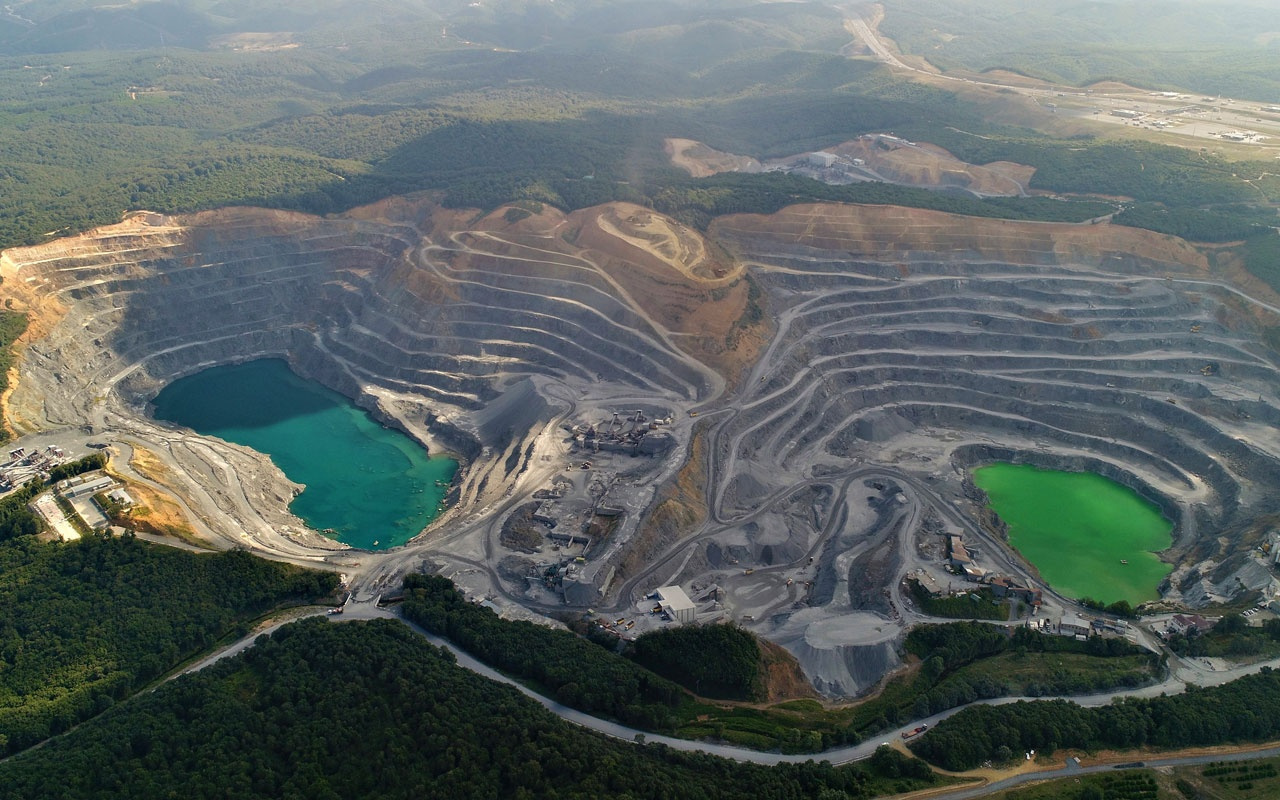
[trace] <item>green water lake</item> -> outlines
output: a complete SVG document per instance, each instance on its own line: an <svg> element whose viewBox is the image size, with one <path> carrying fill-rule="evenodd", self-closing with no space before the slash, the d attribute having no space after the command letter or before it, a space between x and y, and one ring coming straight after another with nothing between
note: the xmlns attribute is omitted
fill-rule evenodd
<svg viewBox="0 0 1280 800"><path fill-rule="evenodd" d="M385 428L341 394L294 374L282 359L264 359L233 365L214 367L180 379L165 387L154 400L154 416L264 453L291 479L307 487L292 502L289 509L314 529L328 532L341 542L364 549L384 549L405 543L433 520L458 466L452 458L430 456L421 445L400 432Z"/></svg>
<svg viewBox="0 0 1280 800"><path fill-rule="evenodd" d="M1128 488L1097 474L1042 470L1031 466L1002 463L982 467L974 471L974 483L988 495L991 506L1007 525L1010 544L1039 570L1041 577L1056 591L1073 598L1090 597L1108 604L1125 599L1133 605L1158 598L1158 584L1172 569L1154 554L1170 546L1172 526L1158 508Z"/></svg>

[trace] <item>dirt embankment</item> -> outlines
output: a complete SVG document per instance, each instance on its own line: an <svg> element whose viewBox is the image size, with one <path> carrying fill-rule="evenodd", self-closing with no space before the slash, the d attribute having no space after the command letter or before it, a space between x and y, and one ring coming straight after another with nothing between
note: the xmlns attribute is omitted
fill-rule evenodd
<svg viewBox="0 0 1280 800"><path fill-rule="evenodd" d="M748 156L741 156L717 150L701 142L694 140L679 138L669 138L664 141L664 150L671 160L672 164L686 171L693 177L706 177L723 172L759 172L763 168L758 160Z"/></svg>
<svg viewBox="0 0 1280 800"><path fill-rule="evenodd" d="M624 577L635 575L664 551L700 525L705 520L707 507L706 493L707 461L708 455L705 430L698 430L693 434L689 458L673 480L660 489L650 512L645 516L629 550L619 564L619 573Z"/></svg>
<svg viewBox="0 0 1280 800"><path fill-rule="evenodd" d="M819 171L817 177L831 183L846 183L850 180L880 180L902 185L926 188L960 188L984 195L1017 196L1025 193L1036 168L1009 162L997 162L987 165L978 165L965 162L943 148L931 144L910 142L891 135L870 134L827 148L823 151L844 158L835 176ZM751 157L722 152L698 141L684 139L667 139L665 149L673 164L695 177L704 177L727 172L755 173L773 170L808 169L808 154L802 153L761 162Z"/></svg>
<svg viewBox="0 0 1280 800"><path fill-rule="evenodd" d="M285 357L302 373L360 401L371 391L424 400L419 404L464 436L482 436L489 427L483 410L520 378L531 375L572 383L616 382L622 392L658 392L693 402L712 397L750 363L769 333L761 295L734 260L698 232L640 206L612 204L569 214L534 203L488 212L442 208L429 196L390 199L331 218L253 208L230 208L177 217L143 213L73 238L3 253L1 296L33 318L30 331L19 344L18 368L3 412L20 433L87 423L106 436L124 429L164 450L140 405L169 379L214 364L262 356ZM181 489L224 480L198 516L218 520L220 534L232 541L249 525L264 542L300 527L278 500L289 492L243 492L239 451L171 442ZM471 463L460 504L502 494L515 472L488 473ZM267 461L253 463L274 476Z"/></svg>
<svg viewBox="0 0 1280 800"><path fill-rule="evenodd" d="M506 207L479 218L437 208L428 221L430 239L458 243L468 250L449 254L454 268L493 268L501 258L501 269L522 274L556 274L573 281L587 281L623 298L669 337L671 345L712 368L731 385L753 361L771 332L759 295L738 262L697 231L644 207L625 203L610 203L565 215L552 207Z"/></svg>
<svg viewBox="0 0 1280 800"><path fill-rule="evenodd" d="M9 249L0 254L0 275L3 279L2 295L8 308L28 314L28 329L20 340L22 344L41 339L65 316L67 309L64 303L49 290L53 284L53 278L38 273L38 266L55 263L59 270L74 274L78 268L89 265L114 252L130 252L134 261L144 260L181 246L183 226L159 214L140 213L131 215L119 224L98 227L79 235L55 240L39 245ZM23 267L36 267L37 274L18 276ZM127 265L121 269L128 275Z"/></svg>
<svg viewBox="0 0 1280 800"><path fill-rule="evenodd" d="M712 367L732 385L753 363L772 331L759 292L754 290L741 265L730 258L719 246L688 227L642 207L616 202L571 214L570 223L577 244L588 249L584 255L594 261L650 315L679 337L673 342L686 353Z"/></svg>
<svg viewBox="0 0 1280 800"><path fill-rule="evenodd" d="M782 647L764 639L758 639L761 651L761 664L764 680L765 702L772 703L804 698L817 698L818 695L804 673L795 657Z"/></svg>
<svg viewBox="0 0 1280 800"><path fill-rule="evenodd" d="M814 248L878 257L900 254L905 262L914 254L986 259L1013 264L1042 264L1079 263L1101 265L1122 272L1158 265L1171 273L1206 278L1211 268L1205 253L1183 239L1134 228L1104 224L1093 225L1029 222L977 218L920 209L891 206L804 204L789 207L771 215L748 214L723 216L712 223L709 236L730 242L746 238L767 239Z"/></svg>

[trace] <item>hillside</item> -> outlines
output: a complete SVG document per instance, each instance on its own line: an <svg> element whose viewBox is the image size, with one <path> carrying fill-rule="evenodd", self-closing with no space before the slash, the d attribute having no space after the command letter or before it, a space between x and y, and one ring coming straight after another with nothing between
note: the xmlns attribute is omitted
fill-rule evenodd
<svg viewBox="0 0 1280 800"><path fill-rule="evenodd" d="M1280 11L1271 5L1243 0L1220 0L1209 5L1181 0L1150 0L1127 2L1053 0L1030 7L1015 0L942 2L938 0L883 0L885 15L880 28L906 52L921 56L944 69L988 70L999 68L1080 87L1106 80L1117 80L1149 88L1172 88L1269 101L1280 101L1280 72L1276 70L1275 41L1280 32Z"/></svg>
<svg viewBox="0 0 1280 800"><path fill-rule="evenodd" d="M1280 476L1280 12L1250 0L1089 0L830 3L753 0L17 0L0 8L0 398L8 461L1 463L0 757L0 797L655 797L866 798L949 783L902 753L909 722L996 697L1135 691L1164 697L1093 707L1015 704L966 708L911 744L946 768L1021 757L999 743L1001 725L1026 747L1205 744L1273 735L1261 721L1193 713L1206 698L1242 708L1276 680L1270 671L1210 690L1183 689L1232 676L1226 639L1160 644L1164 614L1236 608L1280 595L1274 567ZM1163 564L1117 621L1025 560L973 474L993 462L1093 475L1165 519L1159 551L1106 557L1120 571L1138 557ZM304 461L337 477L333 490L236 440L198 434L156 408L160 391L196 371L266 358L396 445L366 462L331 449L338 431L298 434ZM54 543L29 503L38 485L107 460L152 511L142 530ZM753 749L738 763L596 736L477 676L398 622L355 622L391 609L543 693L552 712L596 714L643 732ZM306 484L354 514L396 498L429 509L401 539L342 539L292 511ZM323 601L341 582L344 604L192 675L161 679L290 603ZM352 478L396 473L421 447L458 465L429 489L357 489ZM756 761L846 746L867 764L758 767ZM239 402L215 387L200 398L237 412L276 392L249 385ZM301 403L276 403L289 421L317 421Z"/></svg>
<svg viewBox="0 0 1280 800"><path fill-rule="evenodd" d="M336 574L302 570L259 559L242 552L196 555L127 538L91 537L69 545L38 543L29 535L0 542L0 654L6 666L0 676L0 756L15 753L62 732L124 700L188 658L208 649L228 634L238 634L256 618L283 605L323 601L337 589Z"/></svg>
<svg viewBox="0 0 1280 800"><path fill-rule="evenodd" d="M330 624L316 618L283 629L245 653L198 674L185 677L119 707L55 743L0 765L0 798L167 796L175 792L191 798L370 797L402 798L599 797L739 798L763 793L776 798L809 797L820 791L838 791L842 797L867 798L929 785L937 780L922 763L893 754L882 759L891 769L809 763L768 768L608 739L562 722L510 687L494 684L454 665L451 658L396 622Z"/></svg>

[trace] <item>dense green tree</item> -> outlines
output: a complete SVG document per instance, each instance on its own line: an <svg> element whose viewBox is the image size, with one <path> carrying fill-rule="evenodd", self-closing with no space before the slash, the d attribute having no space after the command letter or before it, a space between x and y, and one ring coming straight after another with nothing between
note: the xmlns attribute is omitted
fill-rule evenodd
<svg viewBox="0 0 1280 800"><path fill-rule="evenodd" d="M620 720L647 730L668 731L674 726L673 712L687 697L678 685L573 633L527 622L502 620L490 610L467 601L447 578L412 574L405 579L404 617L448 639L488 664L538 686L544 693L571 707Z"/></svg>
<svg viewBox="0 0 1280 800"><path fill-rule="evenodd" d="M1002 744L1017 750L1036 749L1049 754L1058 747L1128 749L1152 745L1159 747L1181 747L1270 740L1280 736L1280 673L1265 667L1260 672L1217 687L1201 689L1190 685L1184 694L1151 698L1126 698L1100 708L1084 708L1064 700L1023 702L999 706L974 705L947 719L911 746L917 754L947 769L968 769L993 758Z"/></svg>
<svg viewBox="0 0 1280 800"><path fill-rule="evenodd" d="M135 10L96 11L119 24L118 51L59 52L56 67L14 55L0 68L0 246L24 244L118 220L123 210L143 208L174 213L232 204L258 204L327 214L407 191L437 190L449 205L487 207L532 198L570 210L613 200L639 201L701 227L717 214L771 211L799 201L893 203L987 217L1081 222L1117 210L1113 202L1070 202L1042 197L986 199L872 183L838 187L780 175L723 175L696 180L673 168L661 150L665 136L693 137L727 151L769 158L829 146L867 132L890 130L945 146L975 164L1007 159L1037 167L1032 186L1060 193L1098 193L1138 198L1115 221L1203 240L1229 241L1266 230L1269 215L1246 205L1278 199L1280 189L1264 164L1232 163L1203 153L1146 143L1054 139L996 125L953 93L894 77L879 66L839 55L832 9L802 3L774 9L766 24L755 18L765 6L720 7L714 37L706 19L681 4L664 4L645 19L620 15L607 35L589 4L561 3L533 44L522 44L530 31L491 18L472 32L495 45L477 48L452 37L423 37L414 23L379 27L376 14L354 15L337 3L300 17L282 12L301 46L255 53L215 46L215 32L231 41L263 19L195 5L193 23L166 39L192 46L152 50L164 25L128 23ZM42 19L38 39L57 49L83 45L84 19L67 29L67 19ZM31 52L36 34L0 27L5 53ZM464 30L487 12L470 7L447 30ZM1259 175L1247 185L1233 173ZM405 19L426 20L406 6Z"/></svg>
<svg viewBox="0 0 1280 800"><path fill-rule="evenodd" d="M6 736L3 753L24 749L110 707L187 658L210 647L223 636L238 631L243 623L286 602L316 598L334 592L337 576L266 561L241 551L202 555L144 543L127 534L120 538L96 534L75 542L43 544L28 536L0 543L0 731Z"/></svg>
<svg viewBox="0 0 1280 800"><path fill-rule="evenodd" d="M718 624L661 629L638 637L630 654L637 663L705 697L738 700L763 700L765 693L760 646L754 635L734 625Z"/></svg>
<svg viewBox="0 0 1280 800"><path fill-rule="evenodd" d="M0 765L0 799L181 797L186 798L545 798L777 798L787 800L821 796L864 798L921 788L937 781L925 764L886 748L866 766L807 762L770 768L609 739L563 722L510 687L494 683L456 666L451 656L395 621L333 623L314 618L283 628L241 655L123 703L77 731Z"/></svg>

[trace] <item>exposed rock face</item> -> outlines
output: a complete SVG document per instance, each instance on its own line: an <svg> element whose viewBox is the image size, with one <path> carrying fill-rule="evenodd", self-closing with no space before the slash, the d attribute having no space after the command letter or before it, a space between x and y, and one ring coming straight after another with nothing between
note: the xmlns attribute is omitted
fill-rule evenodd
<svg viewBox="0 0 1280 800"><path fill-rule="evenodd" d="M108 430L162 429L145 418L144 405L168 380L212 365L266 356L283 356L300 372L352 397L387 422L470 461L457 498L465 509L502 495L529 466L535 440L566 405L592 392L657 398L676 409L720 391L725 379L706 362L726 365L726 340L747 305L741 275L714 274L700 237L646 211L624 206L573 215L503 210L487 217L396 200L334 219L257 209L226 209L176 219L147 214L76 238L4 253L2 268L6 298L35 317L16 386L6 405L7 422L20 432L82 423ZM653 453L675 444L657 436ZM708 303L719 313L692 316Z"/></svg>
<svg viewBox="0 0 1280 800"><path fill-rule="evenodd" d="M223 543L246 543L298 558L332 556L334 544L309 535L284 506L296 488L260 455L150 421L145 404L168 380L213 364L271 355L351 397L386 423L465 460L433 555L469 576L504 555L492 517L545 487L571 457L559 423L603 410L657 408L673 418L618 459L644 459L647 472L614 465L627 514L563 592L585 606L611 601L615 576L629 596L675 579L723 587L727 610L762 621L834 693L857 693L890 662L902 612L892 590L909 564L909 552L891 545L911 533L920 504L963 504L960 472L973 463L996 458L1099 471L1140 490L1179 522L1170 561L1225 564L1238 543L1229 534L1274 509L1280 477L1280 369L1259 336L1274 310L1221 283L1204 254L1182 240L1112 226L1011 223L897 208L797 206L771 216L739 215L716 220L706 237L644 208L617 203L566 215L551 209L507 208L486 215L397 198L333 219L255 209L228 209L180 218L143 215L81 237L3 254L4 297L34 318L4 413L17 431L83 425L147 445L168 458L173 487L202 508ZM857 474L878 466L899 486L882 498L888 523L853 525L868 501ZM491 569L476 580L529 603L513 575ZM1230 579L1188 576L1186 598L1221 592ZM684 471L693 424L706 431ZM632 541L649 507L653 526ZM852 533L876 529L875 545Z"/></svg>
<svg viewBox="0 0 1280 800"><path fill-rule="evenodd" d="M1237 547L1233 538L1216 536L1276 507L1274 488L1280 484L1280 398L1276 355L1260 344L1260 318L1274 320L1272 306L1245 298L1210 273L1206 258L1183 240L1108 226L1007 224L901 208L797 206L768 217L734 216L716 220L710 233L753 264L779 313L780 331L746 389L737 414L722 431L722 516L754 513L753 497L768 496L802 477L837 475L851 463L888 464L947 481L975 463L1003 459L1103 473L1137 489L1179 523L1169 561L1219 556Z"/></svg>

